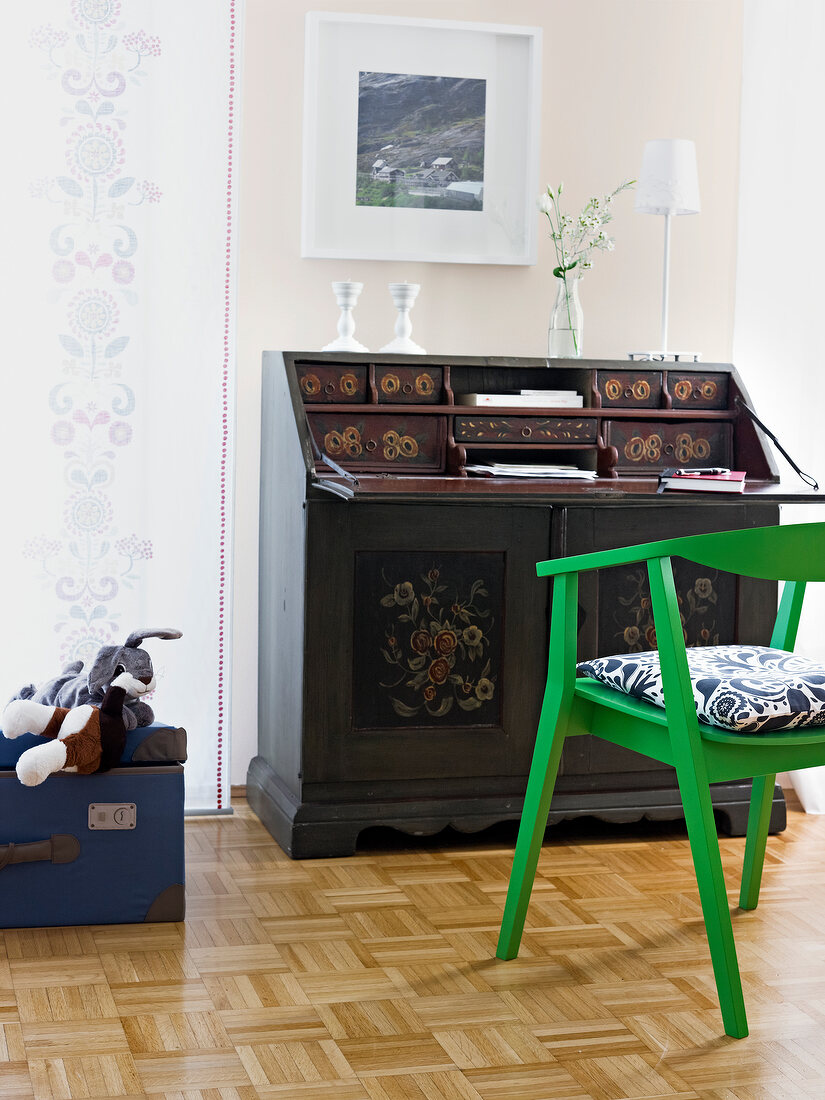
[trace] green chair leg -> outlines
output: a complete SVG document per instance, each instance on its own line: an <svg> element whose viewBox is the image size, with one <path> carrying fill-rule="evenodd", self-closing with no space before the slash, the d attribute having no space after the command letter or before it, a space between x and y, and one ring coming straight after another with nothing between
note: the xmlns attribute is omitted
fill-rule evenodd
<svg viewBox="0 0 825 1100"><path fill-rule="evenodd" d="M562 723L566 723L566 715L558 720L555 730L542 734L540 726L528 783L496 954L499 959L514 959L518 953L538 860L541 849L564 740L563 733L557 732Z"/></svg>
<svg viewBox="0 0 825 1100"><path fill-rule="evenodd" d="M575 573L554 578L551 618L551 635L554 639L549 651L548 676L527 787L506 902L496 954L499 959L513 959L518 952L562 751L573 704L577 627L577 608L578 578Z"/></svg>
<svg viewBox="0 0 825 1100"><path fill-rule="evenodd" d="M739 902L741 909L755 909L758 902L776 775L772 775L754 777L748 818L746 842Z"/></svg>
<svg viewBox="0 0 825 1100"><path fill-rule="evenodd" d="M680 770L678 775L689 838L725 1032L732 1037L741 1038L749 1034L731 920L709 787L698 782L694 772Z"/></svg>

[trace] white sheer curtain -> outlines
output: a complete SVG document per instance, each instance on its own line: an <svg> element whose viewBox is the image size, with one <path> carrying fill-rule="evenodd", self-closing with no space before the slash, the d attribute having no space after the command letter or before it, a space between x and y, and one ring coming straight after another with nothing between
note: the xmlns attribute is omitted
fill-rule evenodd
<svg viewBox="0 0 825 1100"><path fill-rule="evenodd" d="M229 618L235 301L233 149L237 101L239 0L199 0L198 4L137 0L39 0L4 7L0 70L5 116L3 275L3 427L0 435L6 520L0 545L3 620L0 689L3 703L21 684L48 678L73 659L89 660L101 644L118 642L138 627L177 627L185 633L180 641L147 641L159 677L152 704L159 719L188 728L190 751L185 780L190 811L228 808Z"/></svg>
<svg viewBox="0 0 825 1100"><path fill-rule="evenodd" d="M744 0L745 26L740 175L740 215L734 356L757 409L801 467L813 474L825 490L825 435L821 424L825 391L822 264L825 253L825 228L820 191L825 167L822 118L825 105L825 72L822 65L822 46L825 41L825 5L819 0ZM816 585L809 590L799 636L799 651L825 661L825 599ZM792 773L793 784L807 812L825 813L825 768ZM783 508L783 522L825 521L822 506ZM802 486L782 457L777 458L784 481Z"/></svg>

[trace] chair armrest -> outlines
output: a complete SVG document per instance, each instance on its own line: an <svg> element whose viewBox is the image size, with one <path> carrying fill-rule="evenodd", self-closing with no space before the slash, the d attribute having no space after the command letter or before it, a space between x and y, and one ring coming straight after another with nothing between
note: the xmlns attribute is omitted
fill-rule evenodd
<svg viewBox="0 0 825 1100"><path fill-rule="evenodd" d="M738 574L767 579L792 581L825 580L825 523L815 523L724 531L663 540L540 562L537 566L537 576L559 575L668 557L680 556L700 564Z"/></svg>
<svg viewBox="0 0 825 1100"><path fill-rule="evenodd" d="M662 541L612 549L548 560L537 563L536 572L539 577L551 576L588 571L611 566L635 563L659 557L669 556L671 552L668 548L674 543L683 543L684 539L672 539Z"/></svg>

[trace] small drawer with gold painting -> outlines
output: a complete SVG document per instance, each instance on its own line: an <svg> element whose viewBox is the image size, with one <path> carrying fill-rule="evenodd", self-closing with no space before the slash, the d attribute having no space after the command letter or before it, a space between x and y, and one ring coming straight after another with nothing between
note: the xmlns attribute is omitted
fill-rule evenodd
<svg viewBox="0 0 825 1100"><path fill-rule="evenodd" d="M621 407L656 408L662 405L662 374L656 371L644 372L628 370L605 371L600 369L596 374L596 386L603 407Z"/></svg>
<svg viewBox="0 0 825 1100"><path fill-rule="evenodd" d="M640 422L612 420L605 424L605 442L618 450L618 460L615 468L618 473L644 473L655 472L667 467L710 466L729 467L731 460L732 429L730 423L693 421L681 422Z"/></svg>
<svg viewBox="0 0 825 1100"><path fill-rule="evenodd" d="M596 419L578 417L560 418L511 416L455 415L454 435L456 442L469 443L545 444L550 443L595 443L597 434Z"/></svg>
<svg viewBox="0 0 825 1100"><path fill-rule="evenodd" d="M728 376L723 374L679 373L669 371L667 375L667 387L672 399L673 408L725 409L728 405Z"/></svg>
<svg viewBox="0 0 825 1100"><path fill-rule="evenodd" d="M318 363L300 364L296 365L296 374L303 403L364 403L367 399L367 365L342 365Z"/></svg>
<svg viewBox="0 0 825 1100"><path fill-rule="evenodd" d="M444 417L414 414L407 416L373 414L349 416L329 413L309 412L307 418L312 435L321 451L349 470L378 471L442 471L444 466L446 428Z"/></svg>
<svg viewBox="0 0 825 1100"><path fill-rule="evenodd" d="M436 404L441 401L442 393L443 367L426 366L426 368L413 366L375 366L375 383L379 403Z"/></svg>

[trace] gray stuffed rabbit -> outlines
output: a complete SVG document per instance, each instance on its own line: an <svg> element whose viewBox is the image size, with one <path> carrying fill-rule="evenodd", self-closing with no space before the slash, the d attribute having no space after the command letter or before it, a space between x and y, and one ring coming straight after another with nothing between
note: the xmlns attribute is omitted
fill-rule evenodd
<svg viewBox="0 0 825 1100"><path fill-rule="evenodd" d="M59 676L38 686L30 684L22 688L12 699L27 699L47 705L72 708L89 703L99 706L109 685L121 673L126 672L147 686L147 692L154 688L154 673L150 655L139 646L145 638L177 639L183 636L181 631L167 628L139 630L131 633L123 646L103 646L98 652L87 675L83 673L83 661L77 661L67 665ZM123 717L127 730L150 725L154 719L152 708L140 699L127 699L124 704Z"/></svg>

